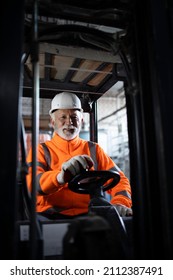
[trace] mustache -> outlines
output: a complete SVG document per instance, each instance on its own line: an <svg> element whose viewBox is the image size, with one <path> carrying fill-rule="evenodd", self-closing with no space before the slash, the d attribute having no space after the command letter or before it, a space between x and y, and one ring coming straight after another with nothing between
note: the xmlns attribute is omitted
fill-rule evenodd
<svg viewBox="0 0 173 280"><path fill-rule="evenodd" d="M64 126L63 125L63 129L68 129L68 130L72 129L76 129L76 127L72 125L66 126L68 125Z"/></svg>

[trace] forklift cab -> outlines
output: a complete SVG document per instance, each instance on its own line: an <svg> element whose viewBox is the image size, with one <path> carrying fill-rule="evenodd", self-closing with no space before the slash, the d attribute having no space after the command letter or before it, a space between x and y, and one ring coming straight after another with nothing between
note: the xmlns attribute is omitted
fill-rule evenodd
<svg viewBox="0 0 173 280"><path fill-rule="evenodd" d="M44 122L50 123L42 117L39 126L40 109L44 110L44 106L39 106L44 98L48 103L57 92L68 91L76 93L81 100L84 111L89 114L89 136L91 141L98 141L98 131L97 106L102 97L106 95L107 91L119 82L123 82L129 141L130 177L133 196L133 255L135 259L173 259L173 208L172 199L173 195L172 180L173 136L170 132L172 127L173 81L173 55L172 51L173 23L173 6L171 1L155 0L136 1L136 0L85 1L25 0L19 0L11 3L4 2L0 12L0 34L1 38L0 51L1 62L0 67L0 107L1 130L4 135L1 137L0 152L1 157L0 166L2 208L0 239L6 246L0 250L1 259L15 259L22 252L26 252L21 247L17 239L24 238L28 224L27 220L20 221L23 229L19 226L18 206L20 202L19 186L25 186L25 177L26 173L24 145L21 144L22 155L21 166L18 160L20 151L19 142L25 141L21 140L23 131L22 110L25 105L21 103L26 98L30 98L32 111L30 120L24 119L25 125L32 127L32 146L36 148L39 132ZM21 190L24 191L25 203L30 206L31 222L29 228L30 234L29 238L32 245L31 259L40 258L43 254L40 248L41 256L37 255L35 248L39 247L47 233L43 233L38 223L35 211L35 181L30 204L25 187ZM124 232L123 220L118 217L120 229ZM110 235L109 224L105 234ZM34 153L32 162L36 162L36 154ZM99 227L103 229L103 224L99 219ZM88 239L93 241L89 248L95 244L95 240ZM114 112L115 116L119 109L115 108ZM43 224L44 230L48 225ZM24 233L21 238L20 231Z"/></svg>

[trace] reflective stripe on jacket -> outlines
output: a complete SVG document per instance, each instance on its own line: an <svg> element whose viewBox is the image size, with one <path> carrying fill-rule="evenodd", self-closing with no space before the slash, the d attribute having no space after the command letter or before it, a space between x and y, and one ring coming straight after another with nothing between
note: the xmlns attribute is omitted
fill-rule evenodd
<svg viewBox="0 0 173 280"><path fill-rule="evenodd" d="M117 170L120 174L120 182L115 187L108 191L112 195L111 203L116 204L122 204L128 207L132 206L131 197L131 190L129 181L124 174L115 164L112 160L97 143L90 142L82 139L77 136L74 140L67 141L56 134L54 136L51 140L38 145L37 178L38 183L37 190L38 193L37 198L37 212L42 212L48 209L52 209L63 214L70 215L76 215L88 212L89 195L85 194L77 194L68 189L68 184L60 185L57 180L57 176L61 171L61 167L63 163L71 158L71 157L85 154L91 156L94 162L94 167L91 169L104 170ZM31 190L32 170L32 151L30 150L27 159L29 167L29 173L27 176L27 181L29 189Z"/></svg>

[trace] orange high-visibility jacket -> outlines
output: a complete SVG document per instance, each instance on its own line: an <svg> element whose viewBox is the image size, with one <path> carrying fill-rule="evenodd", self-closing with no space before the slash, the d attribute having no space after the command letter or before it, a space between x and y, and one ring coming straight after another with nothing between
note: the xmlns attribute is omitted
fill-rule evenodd
<svg viewBox="0 0 173 280"><path fill-rule="evenodd" d="M44 146L39 143L38 150L37 175L38 183L36 212L42 212L48 209L55 209L56 212L67 215L76 215L88 212L89 195L85 194L80 194L72 192L68 187L68 183L60 185L57 180L57 176L61 171L61 167L63 163L71 158L71 157L85 154L91 156L95 163L95 169L100 170L117 170L120 174L120 182L108 192L112 195L111 203L116 204L122 204L130 208L132 204L131 197L131 189L129 181L122 171L118 168L112 160L97 143L90 142L82 139L78 136L72 140L68 141L65 140L55 133L53 137L50 141L46 141ZM27 182L30 192L32 187L32 152L30 149L27 159L29 170L27 177Z"/></svg>

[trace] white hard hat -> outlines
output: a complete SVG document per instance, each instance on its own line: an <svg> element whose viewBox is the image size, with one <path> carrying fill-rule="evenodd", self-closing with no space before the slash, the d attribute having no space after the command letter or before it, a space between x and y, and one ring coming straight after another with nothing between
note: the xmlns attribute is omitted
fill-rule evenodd
<svg viewBox="0 0 173 280"><path fill-rule="evenodd" d="M52 99L51 106L51 108L49 112L50 115L54 110L63 109L76 109L82 111L82 108L80 99L75 94L68 92L62 92L58 94Z"/></svg>

